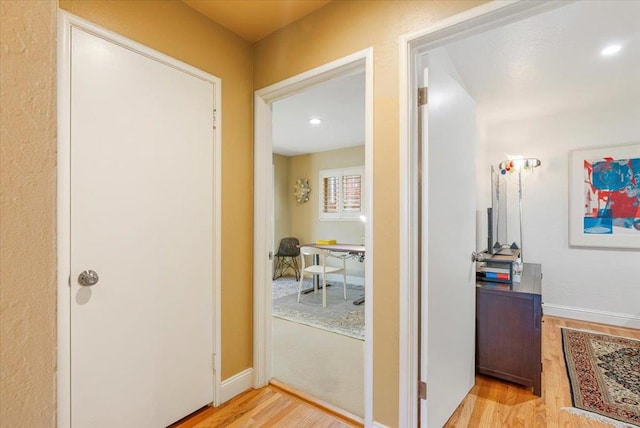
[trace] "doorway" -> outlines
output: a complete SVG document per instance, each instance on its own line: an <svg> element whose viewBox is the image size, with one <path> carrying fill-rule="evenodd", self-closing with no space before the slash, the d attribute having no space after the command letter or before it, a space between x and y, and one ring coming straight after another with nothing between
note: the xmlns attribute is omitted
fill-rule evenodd
<svg viewBox="0 0 640 428"><path fill-rule="evenodd" d="M480 215L490 204L490 165L496 165L510 154L519 153L544 157L552 166L528 180L529 213L529 239L524 240L531 261L548 260L548 269L561 278L572 255L566 245L567 226L554 228L552 233L543 234L557 218L567 218L565 193L552 191L566 185L568 152L582 145L597 145L591 135L594 128L608 137L613 129L623 129L599 113L611 109L616 112L616 120L631 120L638 98L628 97L629 89L638 80L631 54L614 59L603 57L599 50L615 35L622 39L634 25L631 9L627 8L616 16L615 9L622 3L598 2L563 4L516 2L509 4L487 4L452 17L441 25L405 39L407 52L403 59L410 88L420 86L421 58L442 47L446 48L463 82L478 99L482 148L478 155L477 217L478 230L476 250L487 248L487 220ZM411 322L400 326L410 336L400 349L410 351L405 364L412 377L419 373L417 365L425 361L420 356L418 334L432 329L418 322L419 315L433 325L428 301L423 307L408 305ZM403 145L408 154L417 146L415 96L412 91L405 95ZM404 378L402 388L409 387L402 410L412 409L404 415L407 426L419 426L417 407L426 403L416 400L415 378ZM419 290L419 278L407 276L410 280L401 282L408 297ZM584 38L584 26L599 20L604 24ZM480 46L500 58L500 63L472 48ZM406 263L408 272L420 263L414 253ZM548 287L547 296L557 298L557 287ZM589 93L589 99L576 99L574 93ZM429 389L426 405L437 401ZM469 262L470 254L463 254L458 265ZM426 364L437 364L426 350ZM545 313L554 309L545 296ZM547 29L565 29L559 36ZM426 168L432 168L438 160L430 159ZM564 261L561 270L551 259ZM586 131L575 123L590 123ZM460 334L454 328L447 326L450 334ZM409 188L415 177L407 174ZM566 129L572 129L562 137L557 136ZM428 291L432 283L421 283ZM607 139L600 138L599 144L607 144ZM580 296L584 295L586 287L581 287ZM415 201L409 193L407 201ZM585 76L595 76L591 82ZM580 128L582 133L572 131Z"/></svg>
<svg viewBox="0 0 640 428"><path fill-rule="evenodd" d="M302 291L298 297L301 256L289 256L292 241L307 245L331 239L353 248L363 246L365 235L365 195L364 181L365 77L364 70L356 70L348 75L336 77L272 103L273 123L274 199L274 236L272 372L273 380L287 385L360 417L364 417L364 304L360 303L364 295L366 253L337 252L335 245L326 261L330 269L344 269L346 279L339 273L327 274L327 288L314 292L314 284L322 286L320 277L306 273L302 279ZM306 256L306 267L312 262L312 256Z"/></svg>
<svg viewBox="0 0 640 428"><path fill-rule="evenodd" d="M364 72L365 88L364 188L364 200L368 201L362 212L367 220L364 226L366 256L370 261L374 250L371 239L372 221L372 148L372 50L367 49L265 88L256 92L255 101L256 108L255 119L255 173L254 192L255 196L254 211L255 224L254 231L254 299L255 303L254 324L254 387L264 386L273 378L274 352L272 346L274 340L272 314L273 289L272 284L272 256L279 242L274 242L274 229L273 206L274 196L272 163L273 153L272 133L273 119L273 103L332 79ZM364 420L371 419L372 392L372 349L371 345L372 329L372 298L367 298L364 303L365 328L364 373ZM364 293L371 297L372 277L372 265L364 262ZM311 239L320 239L319 235L302 238ZM312 197L319 197L317 192Z"/></svg>

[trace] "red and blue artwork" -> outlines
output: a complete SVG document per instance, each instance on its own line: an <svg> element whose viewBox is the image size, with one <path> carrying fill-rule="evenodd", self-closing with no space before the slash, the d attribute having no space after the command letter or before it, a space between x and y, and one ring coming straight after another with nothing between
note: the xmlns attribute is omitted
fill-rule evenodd
<svg viewBox="0 0 640 428"><path fill-rule="evenodd" d="M596 160L584 160L584 167L585 180L584 229L584 234L598 234L603 235L635 233L640 233L640 158L624 159L603 158Z"/></svg>

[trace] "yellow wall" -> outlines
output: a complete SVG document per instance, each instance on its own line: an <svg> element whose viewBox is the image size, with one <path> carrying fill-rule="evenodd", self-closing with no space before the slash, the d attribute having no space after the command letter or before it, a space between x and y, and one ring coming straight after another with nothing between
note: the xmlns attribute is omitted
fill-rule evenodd
<svg viewBox="0 0 640 428"><path fill-rule="evenodd" d="M56 6L54 2L26 2L0 1L0 103L1 107L0 126L0 285L0 427L46 427L55 425L56 304L55 189L56 142L55 109L56 58L55 53L55 22Z"/></svg>
<svg viewBox="0 0 640 428"><path fill-rule="evenodd" d="M364 224L358 218L354 221L335 221L319 220L320 205L319 200L321 189L318 172L322 169L328 169L364 166L365 160L364 146L358 146L347 148L289 157L289 188L293 189L297 179L308 178L311 190L309 202L299 203L292 197L287 200L290 220L290 234L300 239L302 243L313 242L318 239L335 239L339 242L359 244L364 236ZM356 260L347 260L347 275L364 277L364 265Z"/></svg>
<svg viewBox="0 0 640 428"><path fill-rule="evenodd" d="M254 87L258 89L370 46L374 48L374 237L375 254L374 259L374 420L390 426L398 426L398 400L399 266L399 171L398 122L399 108L398 91L399 49L398 37L402 34L426 28L446 17L477 5L484 1L336 1L254 44Z"/></svg>

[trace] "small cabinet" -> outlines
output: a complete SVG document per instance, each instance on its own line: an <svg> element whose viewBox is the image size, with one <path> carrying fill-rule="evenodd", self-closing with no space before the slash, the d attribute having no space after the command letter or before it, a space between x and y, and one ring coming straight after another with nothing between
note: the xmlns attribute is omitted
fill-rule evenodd
<svg viewBox="0 0 640 428"><path fill-rule="evenodd" d="M541 357L541 325L542 319L541 284L541 265L525 263L520 283L505 284L477 281L476 286L476 364L477 372L496 377L533 388L533 394L540 396L542 364Z"/></svg>

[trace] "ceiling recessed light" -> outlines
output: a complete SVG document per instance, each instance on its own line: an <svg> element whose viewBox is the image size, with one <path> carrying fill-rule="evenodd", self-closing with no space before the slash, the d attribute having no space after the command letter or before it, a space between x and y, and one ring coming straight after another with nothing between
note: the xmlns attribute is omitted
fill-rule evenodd
<svg viewBox="0 0 640 428"><path fill-rule="evenodd" d="M317 125L322 123L322 120L318 118L313 118L309 120L309 123L313 125Z"/></svg>
<svg viewBox="0 0 640 428"><path fill-rule="evenodd" d="M605 56L609 56L613 55L617 53L621 50L621 46L619 45L609 45L601 51L601 55Z"/></svg>

